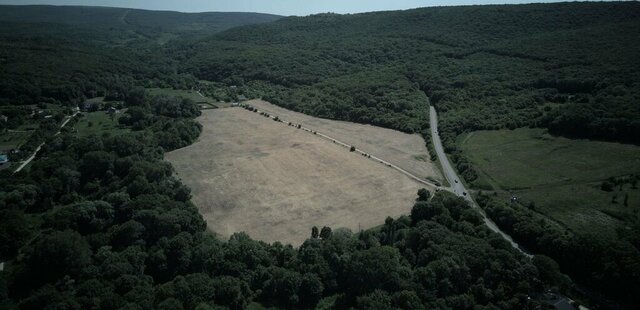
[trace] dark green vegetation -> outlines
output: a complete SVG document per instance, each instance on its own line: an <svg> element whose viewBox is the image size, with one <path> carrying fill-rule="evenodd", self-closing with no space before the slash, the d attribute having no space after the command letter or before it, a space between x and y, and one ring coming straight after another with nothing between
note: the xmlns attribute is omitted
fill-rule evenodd
<svg viewBox="0 0 640 310"><path fill-rule="evenodd" d="M153 87L171 87L188 89L197 85L197 81L190 76L176 73L176 62L164 56L162 52L164 43L172 43L178 40L193 40L232 27L247 24L274 21L279 16L245 13L210 13L190 14L109 8L30 6L0 6L0 101L0 105L20 105L47 102L75 105L87 98L106 96L108 100L126 98L126 92L133 85Z"/></svg>
<svg viewBox="0 0 640 310"><path fill-rule="evenodd" d="M0 114L8 117L6 122L0 122L0 154L9 154L10 160L17 161L29 157L34 150L38 147L45 138L54 135L59 129L62 122L74 113L70 107L55 104L39 103L38 105L18 106L0 106ZM10 153L16 149L20 149L20 153Z"/></svg>
<svg viewBox="0 0 640 310"><path fill-rule="evenodd" d="M238 26L276 21L281 16L255 13L230 13L224 12L184 13L165 11L152 11L133 9L101 7L69 6L45 6L31 5L29 6L0 6L0 21L4 22L5 27L10 24L31 26L56 26L49 30L52 34L61 35L74 40L81 39L126 45L141 40L164 44L173 39L192 39L202 37ZM32 28L22 29L21 33L33 34ZM63 33L71 29L73 33Z"/></svg>
<svg viewBox="0 0 640 310"><path fill-rule="evenodd" d="M447 7L349 15L321 14L303 18L291 17L263 25L239 27L185 47L186 70L201 78L216 81L231 80L247 84L275 103L318 116L370 123L412 132L421 131L425 127L426 94L439 111L443 112L441 129L448 148L453 152L455 135L469 130L542 126L564 135L638 143L640 108L636 103L639 97L640 39L636 34L640 24L640 3L575 3L493 6Z"/></svg>
<svg viewBox="0 0 640 310"><path fill-rule="evenodd" d="M0 231L0 258L7 261L7 272L0 276L5 292L4 306L31 309L47 307L72 309L137 307L146 308L209 308L217 305L239 310L253 301L284 308L312 308L319 302L339 307L420 309L445 307L464 309L480 306L487 309L519 309L539 303L529 299L550 286L568 289L569 284L556 267L550 270L544 264L548 258L527 259L484 225L480 216L461 199L441 192L428 202L428 192L422 190L410 216L387 220L379 229L354 235L347 231L314 228L311 238L298 249L277 243L271 245L255 241L240 232L225 243L207 232L205 223L190 199L189 189L172 176L172 167L163 160L163 152L192 143L200 133L200 126L192 120L200 113L193 101L142 96L126 102L127 112L117 121L130 130L113 136L110 131L81 138L69 131L50 139L27 174L0 174Z"/></svg>
<svg viewBox="0 0 640 310"><path fill-rule="evenodd" d="M551 285L571 292L571 282L559 273L558 267L576 280L634 309L638 304L640 225L627 217L634 212L609 205L605 210L627 224L609 242L544 218L529 205L505 204L502 196L479 196L479 200L497 223L535 253L547 254L561 264L540 255L529 261L488 230L463 201L443 194L416 204L411 216L387 221L383 227L354 236L345 231L313 230L313 237L298 249L278 244L266 245L239 233L226 243L205 232L205 224L189 200L189 190L171 176L172 168L162 160L162 152L191 144L201 131L193 119L200 112L191 100L146 96L143 88L174 88L180 92L197 89L219 101L237 100L239 95L261 97L282 106L317 116L374 124L428 136L428 101L438 108L444 145L467 181L487 180L456 146L457 135L474 130L539 127L563 136L638 143L639 119L640 3L569 3L536 5L449 7L350 15L323 14L302 18L292 17L260 25L241 26L212 36L214 32L238 25L276 20L275 16L231 14L232 21L215 14L187 14L99 8L1 7L0 16L0 107L12 116L1 130L32 126L36 131L25 145L47 143L29 170L10 178L8 171L0 172L0 244L7 267L0 280L6 304L30 309L53 303L59 308L111 308L139 305L148 308L194 308L202 303L240 309L252 301L268 306L309 309L313 305L370 308L470 308L474 307L525 309L528 297ZM54 137L60 122L54 118L33 122L20 109L35 105L61 106L61 117L87 98L96 97L125 102L126 113L111 121L95 113ZM615 201L621 205L636 205L633 180L598 173L592 189L608 195L620 192ZM561 194L540 190L537 195L553 198ZM541 207L552 208L552 203L529 198Z"/></svg>
<svg viewBox="0 0 640 310"><path fill-rule="evenodd" d="M489 179L456 145L457 135L477 130L515 129L523 127L544 128L554 135L637 144L640 130L640 35L640 3L571 3L498 6L447 7L348 15L321 14L303 18L285 18L270 24L235 28L182 48L186 62L184 69L199 78L242 85L248 94L257 95L282 106L317 116L375 124L405 131L422 133L428 141L427 105L429 100L440 113L440 133L447 152L466 181L484 187ZM621 287L639 284L638 244L628 242L626 237L636 231L628 226L637 221L637 209L632 208L637 191L626 185L615 193L602 192L599 185L607 178L632 174L627 168L637 166L637 162L615 163L614 149L603 150L595 146L587 147L587 160L575 153L577 166L564 165L563 175L534 175L528 171L511 170L507 178L488 174L501 182L500 188L527 187L541 178L547 186L534 188L521 195L551 216L561 213L575 232L588 240L582 229L590 226L589 232L609 232L598 237L598 251L606 251L609 247L624 249L605 257L618 261L620 275L601 276L609 271L598 272L606 260L593 260L593 265L572 264L566 257L591 257L578 255L578 247L569 247L564 251L546 252L561 263L561 267L586 284L604 291L611 297L638 304L638 299ZM538 171L551 171L560 164L543 151L553 143L540 142L546 147L530 155L547 156L550 164L540 166ZM513 231L514 221L497 221L505 230ZM629 147L623 158L638 158L638 151ZM496 145L492 151L508 155L507 150ZM521 158L516 156L507 161L504 170ZM525 158L531 165L545 160L540 158ZM614 164L600 166L593 158ZM565 179L583 183L577 187ZM533 222L537 230L546 227ZM532 149L519 149L524 154Z"/></svg>
<svg viewBox="0 0 640 310"><path fill-rule="evenodd" d="M539 128L493 131L479 131L460 136L458 143L461 150L468 155L471 163L478 168L479 176L473 185L496 195L481 195L478 199L487 209L490 216L522 244L533 251L554 257L574 279L590 281L585 275L586 269L599 280L593 284L607 291L618 292L628 291L627 285L634 285L635 292L639 289L637 276L640 264L640 229L640 191L637 186L640 179L640 147L633 145L552 137ZM513 194L518 200L507 204Z"/></svg>
<svg viewBox="0 0 640 310"><path fill-rule="evenodd" d="M114 136L110 132L79 138L70 131L51 139L28 173L19 174L18 179L7 174L1 175L0 184L5 191L0 194L2 260L9 260L5 282L10 299L4 301L8 307L14 302L21 308L40 308L46 305L64 308L116 308L126 306L192 308L203 303L239 308L254 300L270 306L311 308L323 296L331 296L334 303L364 307L392 306L411 309L425 305L465 308L479 303L517 310L527 303L526 295L542 291L544 282L553 284L561 274L541 272L496 235L489 232L480 219L461 199L440 195L429 203L419 202L410 218L391 219L377 232L365 232L356 238L347 232L323 228L318 239L310 240L298 250L277 244L271 245L253 241L240 233L227 242L220 241L206 232L204 221L188 201L190 191L171 176L172 168L162 160L162 153L193 141L199 133L199 126L190 119L199 114L193 102L151 98L128 104L128 112L119 119L133 131ZM425 200L429 196L422 190L418 199ZM167 141L179 141L174 145L165 145Z"/></svg>
<svg viewBox="0 0 640 310"><path fill-rule="evenodd" d="M346 15L322 14L304 18L286 18L270 24L235 28L198 43L184 46L185 70L203 79L241 83L273 103L316 116L368 123L427 135L427 95L441 114L441 134L446 148L464 178L472 182L477 176L475 169L456 148L455 139L458 134L475 130L526 127L546 127L553 133L567 136L637 143L640 130L640 79L640 38L636 34L640 24L640 3L571 3L534 5L430 8L405 11Z"/></svg>
<svg viewBox="0 0 640 310"><path fill-rule="evenodd" d="M232 27L246 24L272 21L280 17L265 14L233 13L213 13L189 14L108 8L33 6L0 6L0 114L8 116L8 123L0 122L0 132L6 130L24 130L21 125L38 129L22 136L13 133L14 138L0 143L10 149L23 143L21 156L27 156L48 136L57 131L55 124L49 120L40 125L41 120L30 117L33 107L59 106L67 115L71 114L70 109L82 104L88 98L103 97L108 101L122 101L132 96L129 92L135 85L147 87L171 87L183 89L198 87L199 82L190 75L177 73L177 60L167 58L163 52L164 44L173 43L177 40L193 40Z"/></svg>
<svg viewBox="0 0 640 310"><path fill-rule="evenodd" d="M177 97L190 100L194 102L199 105L201 109L207 109L221 107L225 106L229 106L229 103L221 102L215 100L204 94L208 88L205 83L200 82L198 85L202 88L204 88L200 94L195 90L186 90L167 88L150 88L146 90L150 95L163 96ZM229 88L223 87L217 87L214 89L225 90ZM229 98L227 99L234 100Z"/></svg>
<svg viewBox="0 0 640 310"><path fill-rule="evenodd" d="M630 308L638 304L638 297L636 293L640 290L640 283L638 279L638 269L640 265L640 223L636 211L634 220L624 219L627 226L618 226L620 238L609 238L600 234L599 228L579 231L568 229L531 209L517 203L509 203L501 197L487 194L481 194L476 197L478 202L492 219L523 246L536 253L552 257L562 266L561 270L571 276L573 280L579 283L589 283L588 288L594 290L589 293L591 298L602 301L602 296L595 292L605 292L609 298L613 296L628 303Z"/></svg>
<svg viewBox="0 0 640 310"><path fill-rule="evenodd" d="M110 114L104 111L97 111L95 112L91 112L85 113L78 117L74 127L75 131L78 136L89 136L93 134L102 134L109 131L111 135L117 135L127 131L127 129L121 127L118 121L123 114Z"/></svg>

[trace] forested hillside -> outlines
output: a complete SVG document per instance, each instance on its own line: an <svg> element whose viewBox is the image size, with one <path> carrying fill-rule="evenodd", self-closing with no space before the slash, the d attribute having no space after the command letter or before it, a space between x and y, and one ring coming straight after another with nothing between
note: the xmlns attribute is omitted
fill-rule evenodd
<svg viewBox="0 0 640 310"><path fill-rule="evenodd" d="M73 309L109 309L134 307L168 309L224 307L240 310L252 302L284 308L313 308L319 303L340 308L353 306L364 309L481 308L519 309L540 305L538 296L550 287L570 291L571 284L551 259L541 256L530 260L485 226L480 216L463 199L441 193L429 200L428 191L421 192L410 216L387 220L381 228L356 235L344 230L309 228L310 238L298 250L288 245L258 243L242 233L233 235L229 241L220 240L205 230L206 224L190 200L190 191L174 177L172 167L163 160L163 152L191 144L200 132L200 125L192 120L201 113L192 101L142 96L126 101L128 111L118 122L132 131L118 135L104 134L78 138L70 130L51 138L29 171L13 175L0 172L0 258L6 262L6 271L0 274L3 307L26 309L56 308Z"/></svg>
<svg viewBox="0 0 640 310"><path fill-rule="evenodd" d="M52 118L41 121L30 151L43 141L47 143L29 168L13 176L8 170L0 170L0 259L5 263L0 278L0 308L40 309L46 306L71 309L132 307L173 309L244 308L251 303L284 308L348 308L536 309L541 303L541 293L549 289L580 298L580 291L559 269L631 309L638 305L638 225L625 229L625 243L599 243L577 236L530 210L507 206L487 193L479 197L487 212L531 250L552 256L562 265L545 256L525 257L486 227L477 213L462 200L441 192L431 199L422 191L410 216L387 220L380 228L356 233L340 230L309 228L310 238L300 248L257 242L240 232L227 241L212 235L190 200L190 190L174 177L172 167L162 159L164 152L191 144L202 130L193 119L200 113L193 101L149 96L142 87L193 88L201 79L235 87L247 97L261 97L285 107L317 116L373 124L428 136L428 103L435 105L441 118L440 131L448 150L466 179L473 180L476 172L453 143L459 133L480 129L543 127L558 135L637 143L640 130L640 35L640 5L636 2L613 3L571 3L501 6L446 7L349 15L326 14L283 18L263 14L183 13L84 7L0 6L0 105L3 115L28 117L32 105L64 107ZM95 96L119 102L126 112L113 122L118 134L103 132L86 137L73 134L75 120L57 136L59 122L72 113L71 108Z"/></svg>
<svg viewBox="0 0 640 310"><path fill-rule="evenodd" d="M195 37L214 33L242 25L265 23L277 20L280 16L268 14L249 13L216 12L194 13L184 13L168 11L153 11L134 9L102 7L68 6L44 6L33 5L29 6L0 6L0 21L8 22L62 24L91 29L95 37L106 35L94 31L99 29L107 30L112 34L121 35L125 33L133 36L135 34L145 37L161 37L165 35Z"/></svg>
<svg viewBox="0 0 640 310"><path fill-rule="evenodd" d="M429 102L437 108L440 119L439 130L447 151L461 175L471 184L478 176L477 170L454 143L460 133L484 129L513 129L521 127L541 127L553 134L570 137L640 144L640 57L640 4L636 2L612 3L572 3L424 8L414 10L346 15L322 14L305 17L288 17L269 24L234 28L197 42L176 47L175 53L184 60L182 70L199 78L237 85L251 97L258 96L285 107L317 116L372 124L422 134L429 140L427 110ZM610 240L562 228L547 232L548 223L515 211L495 208L494 202L487 207L491 216L504 228L532 249L542 249L561 263L561 267L573 277L613 298L638 303L637 299L624 291L637 289L640 279L639 260L636 229L632 227ZM587 259L584 265L572 263L579 257L599 256L603 252L602 259ZM635 223L635 215L625 223Z"/></svg>
<svg viewBox="0 0 640 310"><path fill-rule="evenodd" d="M239 25L268 22L280 18L274 15L245 13L195 13L162 12L112 8L83 7L22 6L0 6L0 101L0 105L23 105L44 102L58 103L62 102L76 104L84 99L99 96L108 96L120 100L126 98L126 89L134 85L185 88L193 87L195 82L192 77L176 73L176 63L161 53L163 45L176 40L191 40Z"/></svg>
<svg viewBox="0 0 640 310"><path fill-rule="evenodd" d="M636 2L620 3L575 3L427 8L414 10L347 15L321 14L308 17L289 17L267 25L238 27L194 44L182 47L188 61L184 69L200 78L246 84L277 104L319 116L371 123L415 133L425 128L425 123L412 121L424 114L426 101L423 91L443 115L442 131L449 151L454 151L453 138L461 132L480 129L513 128L528 126L547 127L554 133L569 136L638 143L640 108L636 103L640 95L638 82L640 44L636 29L640 28L640 5Z"/></svg>

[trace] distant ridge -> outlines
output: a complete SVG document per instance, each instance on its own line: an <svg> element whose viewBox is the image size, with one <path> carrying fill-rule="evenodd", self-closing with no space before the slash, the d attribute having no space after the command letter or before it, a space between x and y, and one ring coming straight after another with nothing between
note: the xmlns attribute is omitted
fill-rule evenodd
<svg viewBox="0 0 640 310"><path fill-rule="evenodd" d="M203 31L209 33L217 32L243 25L264 23L279 20L281 16L270 14L235 12L217 12L187 13L171 11L160 11L137 9L104 7L96 6L64 6L42 5L0 5L0 21L7 22L34 23L51 23L100 27L137 28L155 29L165 32ZM121 22L126 19L126 23Z"/></svg>

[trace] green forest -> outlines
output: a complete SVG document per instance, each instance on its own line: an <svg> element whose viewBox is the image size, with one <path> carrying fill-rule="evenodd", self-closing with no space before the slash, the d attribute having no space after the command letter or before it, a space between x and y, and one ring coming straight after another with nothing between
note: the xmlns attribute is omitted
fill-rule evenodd
<svg viewBox="0 0 640 310"><path fill-rule="evenodd" d="M428 8L394 12L382 12L350 15L320 14L302 18L288 17L266 25L238 27L184 47L183 52L188 60L183 70L200 78L242 85L252 94L287 108L322 117L373 124L412 133L421 133L429 142L428 103L439 111L439 129L445 148L461 176L472 186L479 175L478 169L456 145L456 139L461 134L478 130L515 129L525 127L546 129L550 134L573 138L639 144L640 106L639 62L640 48L640 5L636 2L620 3L572 3ZM487 212L499 225L536 254L539 249L559 262L562 270L581 283L613 299L635 300L626 292L637 291L640 280L640 247L637 242L637 212L629 209L615 237L606 240L594 231L577 232L559 226L562 237L555 237L555 231L547 231L547 223L524 216ZM503 210L524 208L528 206L514 205ZM584 260L586 264L576 264L576 260Z"/></svg>
<svg viewBox="0 0 640 310"><path fill-rule="evenodd" d="M410 132L419 132L424 122L409 122L405 118L421 117L426 95L443 115L443 132L448 147L455 149L454 139L457 134L471 130L528 127L545 127L555 134L638 144L639 129L638 76L640 45L635 30L639 27L640 5L636 2L622 3L574 3L426 8L404 11L347 15L327 14L286 18L264 25L239 27L182 47L186 60L183 70L208 80L244 83L275 103L318 116L370 123Z"/></svg>
<svg viewBox="0 0 640 310"><path fill-rule="evenodd" d="M552 134L567 137L639 144L640 120L640 5L636 2L582 3L444 7L358 14L322 14L300 17L237 13L183 13L88 7L0 6L0 111L9 121L0 123L0 132L36 126L23 148L23 157L46 141L31 167L16 174L0 169L0 255L5 271L0 274L0 305L9 309L113 309L242 309L248 307L402 309L543 309L549 306L541 298L548 290L564 294L595 309L615 307L635 309L640 302L640 225L627 226L624 239L607 242L574 233L526 207L507 204L486 192L476 198L491 218L535 256L528 258L486 227L481 217L464 200L442 192L431 197L421 191L409 216L387 219L382 227L356 232L326 227L309 227L309 238L301 247L256 241L240 232L225 241L212 234L190 199L190 190L173 176L173 167L163 159L163 153L194 143L201 131L198 105L189 99L150 95L144 88L200 89L215 99L261 98L283 107L319 117L365 123L423 135L429 141L429 104L439 111L440 133L447 152L466 181L473 182L479 174L455 142L460 134L477 130L543 128ZM123 103L126 112L111 125L119 131L75 135L76 120L56 136L60 121L89 98ZM58 109L53 118L31 118L34 107Z"/></svg>
<svg viewBox="0 0 640 310"><path fill-rule="evenodd" d="M528 259L483 225L482 218L462 199L442 192L430 199L427 191L421 193L410 215L396 219L388 218L381 228L354 234L350 231L311 227L308 240L298 249L278 243L268 244L252 240L243 233L234 234L229 241L220 240L206 230L206 224L190 200L190 190L172 176L173 168L163 160L163 153L192 143L200 133L200 125L192 119L201 113L193 101L142 95L126 102L129 110L117 121L132 131L115 136L108 134L78 137L68 132L50 139L29 172L2 176L0 199L0 239L2 259L10 261L8 271L0 276L4 299L3 306L24 309L58 308L71 309L151 308L172 309L244 308L251 302L282 308L312 308L320 303L329 307L387 308L518 309L540 305L533 297L551 287L571 289L571 284L552 260L544 256Z"/></svg>

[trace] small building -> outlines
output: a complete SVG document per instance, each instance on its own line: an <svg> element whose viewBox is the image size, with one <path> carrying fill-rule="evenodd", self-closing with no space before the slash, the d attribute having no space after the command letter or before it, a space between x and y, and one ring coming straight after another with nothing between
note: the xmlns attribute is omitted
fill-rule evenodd
<svg viewBox="0 0 640 310"><path fill-rule="evenodd" d="M1 115L0 113L0 122L6 122L8 121L8 117L4 115Z"/></svg>
<svg viewBox="0 0 640 310"><path fill-rule="evenodd" d="M100 102L95 102L87 101L83 103L82 106L81 110L84 112L94 112L99 110L102 108L102 104L98 103Z"/></svg>
<svg viewBox="0 0 640 310"><path fill-rule="evenodd" d="M238 95L238 100L241 101L245 101L247 100L246 96L242 95Z"/></svg>
<svg viewBox="0 0 640 310"><path fill-rule="evenodd" d="M0 154L0 165L3 165L9 162L9 159L7 155L2 154L1 156Z"/></svg>
<svg viewBox="0 0 640 310"><path fill-rule="evenodd" d="M85 111L89 111L91 107L91 103L89 102L84 102L82 106L81 110L87 112Z"/></svg>

